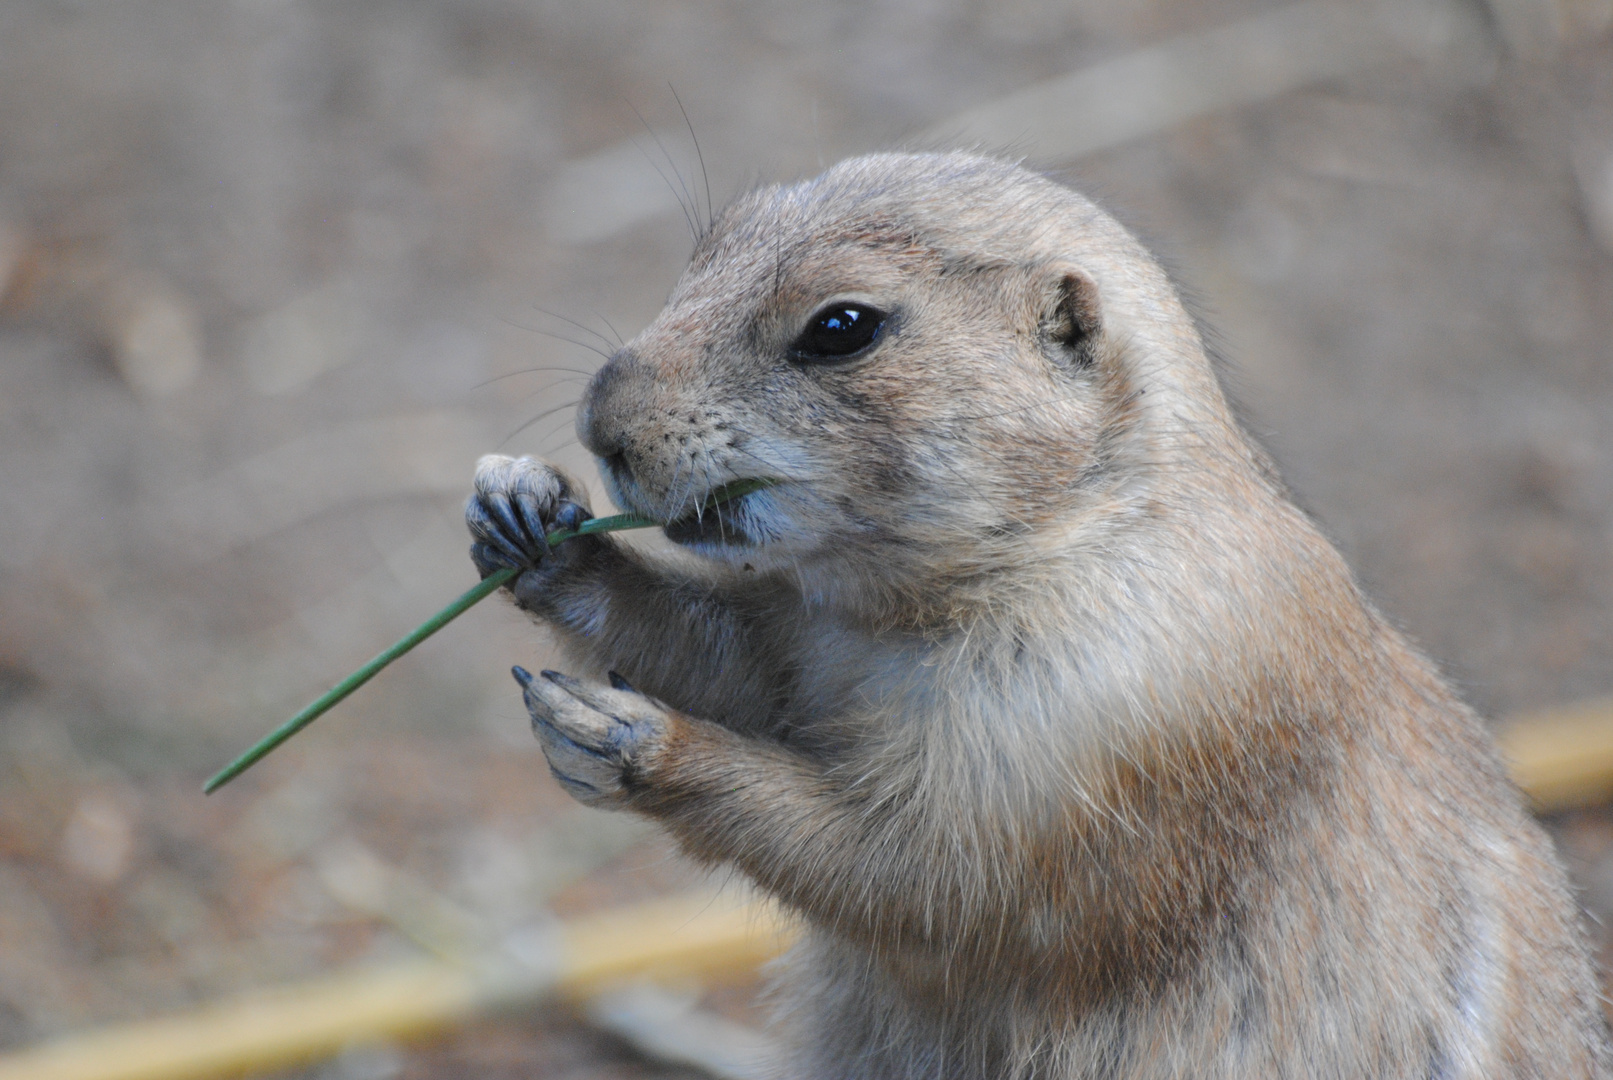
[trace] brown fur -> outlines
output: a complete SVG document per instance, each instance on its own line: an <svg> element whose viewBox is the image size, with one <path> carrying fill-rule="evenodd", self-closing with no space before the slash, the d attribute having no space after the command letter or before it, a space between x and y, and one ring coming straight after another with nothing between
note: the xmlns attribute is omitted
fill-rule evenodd
<svg viewBox="0 0 1613 1080"><path fill-rule="evenodd" d="M717 519L750 539L657 558L606 539L573 542L526 568L515 596L552 624L591 676L612 667L652 698L556 677L531 682L527 698L556 772L586 801L655 815L697 859L734 865L804 916L812 930L781 971L782 1021L795 1077L1585 1077L1610 1075L1605 1030L1575 910L1547 839L1526 814L1481 725L1423 658L1366 603L1337 553L1287 498L1266 460L1235 422L1194 327L1162 271L1128 233L1081 196L1007 163L960 153L854 158L807 183L756 190L718 215L661 315L594 378L577 423L625 507L675 522L724 481L757 476L779 481ZM839 366L801 365L787 351L806 320L829 301L851 298L892 313L868 356ZM570 497L562 479L538 464L489 458L477 479L484 498L530 483L545 508Z"/></svg>

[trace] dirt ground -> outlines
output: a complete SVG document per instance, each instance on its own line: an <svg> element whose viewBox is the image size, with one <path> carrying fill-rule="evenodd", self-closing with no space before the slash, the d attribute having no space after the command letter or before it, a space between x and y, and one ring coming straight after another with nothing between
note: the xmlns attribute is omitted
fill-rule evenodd
<svg viewBox="0 0 1613 1080"><path fill-rule="evenodd" d="M507 668L543 662L544 637L500 603L485 603L231 787L204 801L200 781L223 760L474 581L459 515L473 460L486 451L545 453L593 477L570 432L570 408L601 351L652 318L690 247L662 173L720 201L754 182L798 178L845 154L902 144L974 105L1133 50L1276 10L1265 1L759 0L361 0L337 5L301 0L8 0L0 6L0 1049L412 951L395 927L342 904L327 871L360 850L401 870L502 933L548 903L574 912L695 880L652 832L573 808L546 778ZM1487 29L1494 52L1478 62L1394 59L1067 160L1010 130L998 142L1096 195L1164 253L1215 333L1255 429L1380 602L1493 717L1613 692L1613 0L1462 0ZM365 1048L294 1075L332 1078L678 1076L561 1010L490 1020L428 1046ZM1613 917L1613 812L1593 807L1551 821L1594 919Z"/></svg>

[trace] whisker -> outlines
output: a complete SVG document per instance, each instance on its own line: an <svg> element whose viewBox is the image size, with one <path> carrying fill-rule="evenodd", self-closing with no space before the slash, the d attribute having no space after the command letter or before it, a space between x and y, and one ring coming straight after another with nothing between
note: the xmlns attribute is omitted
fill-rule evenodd
<svg viewBox="0 0 1613 1080"><path fill-rule="evenodd" d="M613 350L619 346L620 342L612 342L609 338L583 323L577 320L547 309L533 305L533 309L553 318L558 319L597 339L608 349Z"/></svg>
<svg viewBox="0 0 1613 1080"><path fill-rule="evenodd" d="M493 377L473 385L471 389L479 389L500 381L523 375L543 373L562 372L568 373L577 378L569 378L557 379L554 383L574 382L580 380L591 380L594 373L580 370L561 367L532 367L514 371Z"/></svg>
<svg viewBox="0 0 1613 1080"><path fill-rule="evenodd" d="M697 228L689 207L685 202L683 196L666 173L643 146L636 139L630 139L644 156L646 160L658 174L676 199L692 236L698 238Z"/></svg>
<svg viewBox="0 0 1613 1080"><path fill-rule="evenodd" d="M614 336L616 340L616 347L619 348L625 346L625 341L621 334L608 318L596 312L595 317L599 318L604 323Z"/></svg>
<svg viewBox="0 0 1613 1080"><path fill-rule="evenodd" d="M517 435L528 428L546 418L564 410L577 407L580 403L581 398L559 405L544 411L526 421L503 438L497 445L501 448Z"/></svg>
<svg viewBox="0 0 1613 1080"><path fill-rule="evenodd" d="M698 217L698 207L695 200L674 160L657 134L636 107L629 102L629 106L638 118L641 124L650 135L678 182L678 186L674 187L671 182L649 154L640 147L641 151L669 186L683 210L693 238L698 242L701 230L697 227Z"/></svg>
<svg viewBox="0 0 1613 1080"><path fill-rule="evenodd" d="M540 457L558 456L574 444L581 446L579 439L575 435L550 448L546 448L540 444L536 454Z"/></svg>
<svg viewBox="0 0 1613 1080"><path fill-rule="evenodd" d="M760 465L765 469L771 472L775 472L779 471L778 467L773 463L739 446L730 446L726 448L731 452L743 455Z"/></svg>
<svg viewBox="0 0 1613 1080"><path fill-rule="evenodd" d="M589 343L577 340L568 336L537 327L524 325L506 317L501 320L507 324L523 330L529 332L574 345L592 352L606 360L611 359L611 353Z"/></svg>
<svg viewBox="0 0 1613 1080"><path fill-rule="evenodd" d="M695 479L692 458L689 462L690 467L683 480L683 491L678 497L676 505L681 507L692 498ZM698 515L699 507L697 503L696 508Z"/></svg>
<svg viewBox="0 0 1613 1080"><path fill-rule="evenodd" d="M560 403L532 418L534 421L543 419L566 408L573 408L581 403L581 397L572 398L569 402ZM523 403L530 401L543 395L545 390L540 389L529 394L523 399Z"/></svg>
<svg viewBox="0 0 1613 1080"><path fill-rule="evenodd" d="M580 445L580 441L576 434L574 425L566 420L560 420L539 438L536 444L536 452L541 456L557 453L571 443L575 442ZM570 432L568 437L556 446L550 447L548 441L564 432Z"/></svg>
<svg viewBox="0 0 1613 1080"><path fill-rule="evenodd" d="M707 455L702 467L707 491L714 490L715 486L712 481L709 455ZM720 541L725 541L725 534L723 530L723 517L720 511L712 508L718 524ZM704 508L705 501L703 498L700 505Z"/></svg>
<svg viewBox="0 0 1613 1080"><path fill-rule="evenodd" d="M698 139L694 131L688 112L670 81L668 85L682 114L696 152L701 171L707 211L707 215L705 231L709 231L714 221L714 214L712 204L708 173Z"/></svg>
<svg viewBox="0 0 1613 1080"><path fill-rule="evenodd" d="M667 512L669 516L681 508L683 497L679 495L678 487L684 464L684 460L681 453L675 465L674 474L668 486L668 498Z"/></svg>

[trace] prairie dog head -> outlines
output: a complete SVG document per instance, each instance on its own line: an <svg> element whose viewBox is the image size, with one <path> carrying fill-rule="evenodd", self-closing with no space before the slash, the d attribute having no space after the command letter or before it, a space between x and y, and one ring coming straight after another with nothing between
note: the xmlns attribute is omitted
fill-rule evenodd
<svg viewBox="0 0 1613 1080"><path fill-rule="evenodd" d="M1116 222L1076 193L1002 160L956 154L880 154L848 160L810 181L755 190L718 214L658 319L611 358L592 380L577 418L581 442L596 455L618 504L667 522L670 538L714 560L865 576L873 566L894 583L971 575L1024 559L1027 546L1059 544L1120 514L1173 472L1164 466L1190 444L1246 456L1194 327L1158 266ZM756 477L776 482L715 512L696 513L709 492L727 481Z"/></svg>

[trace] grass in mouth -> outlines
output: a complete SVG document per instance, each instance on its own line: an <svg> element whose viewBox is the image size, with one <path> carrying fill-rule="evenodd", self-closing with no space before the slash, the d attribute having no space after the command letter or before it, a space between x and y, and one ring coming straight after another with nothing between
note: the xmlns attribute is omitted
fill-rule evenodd
<svg viewBox="0 0 1613 1080"><path fill-rule="evenodd" d="M410 651L467 610L515 578L520 571L506 567L491 574L260 740L208 780L204 786L204 794L210 794L242 773L366 683L387 666ZM661 522L630 513L586 520L575 531L557 530L547 535L547 542L552 547L576 536L662 526ZM707 509L771 485L771 480L746 479L725 484L713 491L704 504Z"/></svg>

